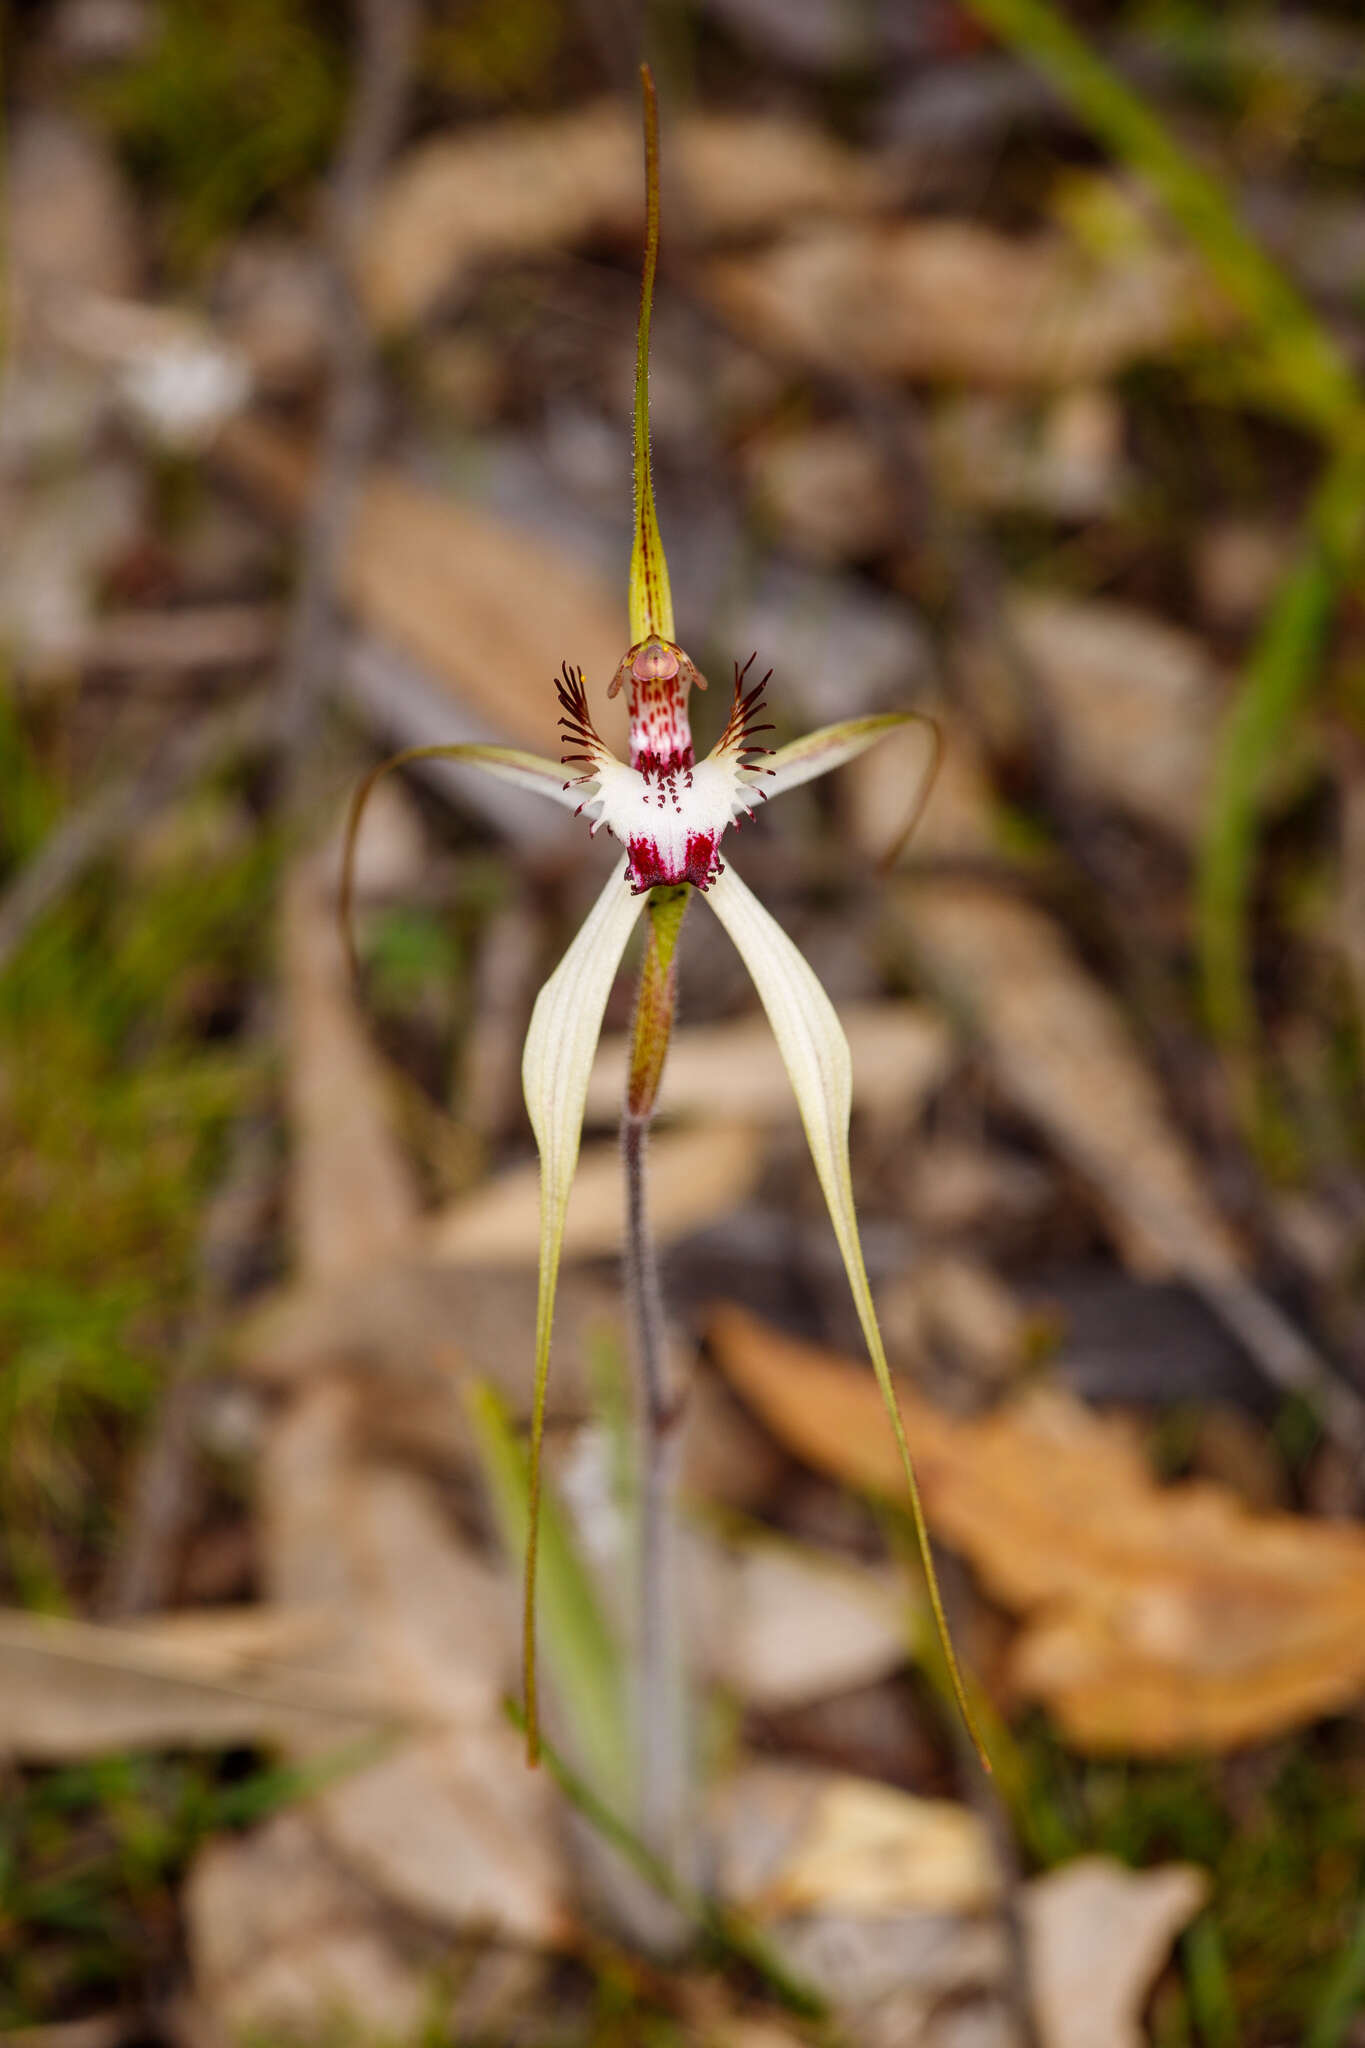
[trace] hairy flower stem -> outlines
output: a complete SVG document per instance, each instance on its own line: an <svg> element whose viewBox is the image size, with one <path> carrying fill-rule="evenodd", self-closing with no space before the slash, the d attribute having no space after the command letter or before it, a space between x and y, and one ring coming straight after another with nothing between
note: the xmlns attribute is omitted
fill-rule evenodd
<svg viewBox="0 0 1365 2048"><path fill-rule="evenodd" d="M626 1181L625 1282L636 1380L640 1448L638 1494L640 1520L635 1721L638 1826L643 1844L674 1873L685 1875L688 1778L684 1662L680 1616L676 1492L680 1463L683 1392L671 1385L665 1321L655 1248L649 1227L646 1166L647 1142L676 1007L676 944L689 892L685 886L653 889L648 902L648 940L638 988L622 1127L622 1147Z"/></svg>

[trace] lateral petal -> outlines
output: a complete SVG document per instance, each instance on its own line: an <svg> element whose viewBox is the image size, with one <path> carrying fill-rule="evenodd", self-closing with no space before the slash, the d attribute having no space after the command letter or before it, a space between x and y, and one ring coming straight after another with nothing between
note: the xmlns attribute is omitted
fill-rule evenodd
<svg viewBox="0 0 1365 2048"><path fill-rule="evenodd" d="M904 1468L913 1520L933 1612L959 1709L986 1768L990 1767L955 1656L936 1575L914 1467L879 1328L862 1253L854 1203L848 1145L851 1104L851 1061L847 1040L833 1006L801 952L729 866L707 890L706 899L730 935L752 977L771 1024L790 1079L847 1274L859 1320Z"/></svg>
<svg viewBox="0 0 1365 2048"><path fill-rule="evenodd" d="M553 1313L567 1207L579 1151L588 1084L607 999L631 931L643 908L645 897L633 895L626 885L627 860L620 860L567 951L537 996L524 1048L522 1074L526 1104L539 1151L541 1176L539 1277L530 1453L529 1537L526 1556L523 1650L528 1759L535 1762L539 1748L535 1658L535 1589L543 1429Z"/></svg>

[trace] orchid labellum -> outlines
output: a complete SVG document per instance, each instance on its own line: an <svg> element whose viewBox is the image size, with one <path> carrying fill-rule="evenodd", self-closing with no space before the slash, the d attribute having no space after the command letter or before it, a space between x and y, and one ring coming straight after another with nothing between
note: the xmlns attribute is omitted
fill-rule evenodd
<svg viewBox="0 0 1365 2048"><path fill-rule="evenodd" d="M355 839L365 802L379 776L412 760L435 757L463 760L569 807L624 849L585 921L536 1001L524 1049L522 1082L542 1168L539 1285L531 1433L531 1532L526 1561L524 1658L529 1755L538 1751L535 1650L536 1526L551 1329L567 1207L579 1152L589 1078L608 997L633 929L648 905L651 926L627 1100L627 1119L651 1113L672 1019L675 941L685 900L696 891L725 927L753 978L790 1078L902 1464L934 1616L955 1695L982 1760L986 1762L949 1637L909 1450L866 1274L854 1208L848 1148L852 1074L847 1041L832 1004L799 950L722 856L726 831L756 807L848 761L915 717L911 712L868 716L825 727L772 752L762 744L765 684L737 665L728 720L709 755L695 759L687 699L705 680L677 640L668 570L657 522L652 481L648 399L650 322L658 243L657 109L652 77L644 67L647 226L635 379L635 528L629 580L630 643L606 693L626 692L630 758L620 761L594 728L583 672L566 664L557 685L564 753L558 763L510 748L466 743L408 749L377 768L357 790L348 824L342 894L348 924Z"/></svg>

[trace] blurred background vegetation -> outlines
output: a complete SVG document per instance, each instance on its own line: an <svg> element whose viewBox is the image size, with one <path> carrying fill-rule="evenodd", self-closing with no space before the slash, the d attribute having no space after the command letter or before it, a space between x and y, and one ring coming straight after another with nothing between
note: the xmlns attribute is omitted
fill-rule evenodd
<svg viewBox="0 0 1365 2048"><path fill-rule="evenodd" d="M294 0L27 0L7 17L4 373L0 471L0 1693L0 2031L57 2048L304 2037L567 2041L1278 2044L1365 2043L1365 1538L1365 614L1365 33L1354 5L1046 5L1043 0L426 0L396 55L372 13ZM916 702L941 719L948 760L922 830L889 884L874 868L904 809L905 763L746 830L740 862L863 1030L854 1155L876 1284L908 1386L962 1427L935 1496L965 1650L995 1705L1003 1803L988 1818L904 1612L844 1665L821 1607L726 1608L762 1534L884 1582L888 1520L853 1446L820 1467L708 1324L717 1299L834 1355L857 1349L797 1137L761 1074L736 1110L751 1005L739 970L697 909L682 978L701 1073L677 1120L735 1166L722 1194L659 1140L669 1294L699 1376L695 1494L717 1629L768 1631L807 1688L708 1649L704 1748L717 1787L752 1765L890 1784L995 1838L999 1889L936 1893L928 1859L852 1906L833 1850L803 1908L792 1864L734 1897L765 1930L761 1959L727 1921L676 1969L639 1961L544 1785L474 1819L457 1797L418 1876L364 1805L366 1782L398 1834L425 1797L318 1707L317 1686L348 1700L368 1652L219 1633L359 1599L296 1503L309 1491L392 1532L395 1585L432 1575L432 1612L374 1621L435 1688L452 1601L496 1697L515 1674L485 1607L517 1465L466 1424L465 1370L523 1412L536 1237L516 1064L533 993L602 869L587 841L451 778L407 779L377 819L362 883L363 1003L348 989L332 924L338 820L354 782L393 745L485 736L550 750L557 661L581 660L600 693L623 645L632 354L641 206L634 78L647 53L665 100L665 228L653 382L658 491L685 643L715 680L757 648L780 729ZM582 1651L611 1635L575 1551L600 1549L618 1401L610 1197L566 1296L558 1676L566 1747L596 1696ZM1097 1989L1055 1962L1099 1942L1037 1886L1098 1856L1137 1874L1204 1873L1104 1964ZM1102 1425L1089 1509L1034 1573L1050 1473L1038 1397L1062 1432ZM1018 1429L1019 1529L993 1530L967 1482L992 1416ZM1074 1598L1111 1633L1047 1664L1039 1619ZM995 1921L1023 1928L1024 1973L968 1948ZM252 1896L314 1902L284 1933L251 1923Z"/></svg>

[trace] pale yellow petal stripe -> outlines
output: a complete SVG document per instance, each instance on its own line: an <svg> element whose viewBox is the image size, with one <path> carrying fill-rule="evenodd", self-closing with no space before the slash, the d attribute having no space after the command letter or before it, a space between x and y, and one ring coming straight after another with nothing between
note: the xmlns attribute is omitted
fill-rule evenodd
<svg viewBox="0 0 1365 2048"><path fill-rule="evenodd" d="M985 1768L990 1768L953 1649L933 1561L911 1455L881 1337L861 1249L852 1190L848 1138L852 1093L850 1056L846 1037L832 1004L800 951L730 867L709 888L705 897L734 942L751 975L770 1022L791 1081L850 1284L856 1310L901 1456L933 1613L960 1711Z"/></svg>
<svg viewBox="0 0 1365 2048"><path fill-rule="evenodd" d="M523 1054L523 1089L539 1152L541 1173L539 1278L530 1455L529 1536L526 1556L523 1650L528 1759L537 1760L539 1734L535 1654L536 1560L545 1400L554 1305L567 1207L578 1157L588 1085L606 1002L630 933L646 900L629 892L624 857L616 866L565 956L538 994Z"/></svg>

